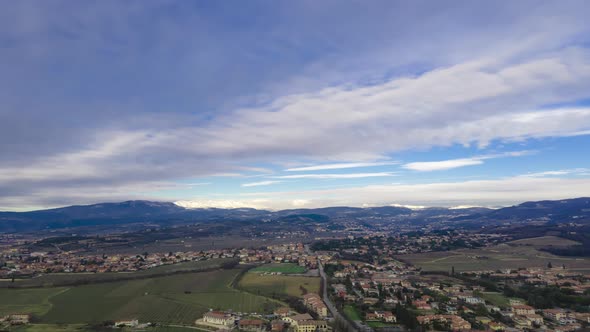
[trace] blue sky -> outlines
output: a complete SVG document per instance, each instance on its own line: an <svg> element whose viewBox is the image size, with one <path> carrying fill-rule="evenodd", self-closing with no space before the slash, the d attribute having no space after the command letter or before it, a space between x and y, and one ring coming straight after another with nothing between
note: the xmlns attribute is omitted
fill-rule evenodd
<svg viewBox="0 0 590 332"><path fill-rule="evenodd" d="M586 23L589 4L585 1L498 1L487 3L467 1L368 1L211 2L207 1L48 1L4 2L0 8L0 210L21 210L129 199L174 200L187 207L252 207L272 209L337 205L367 206L378 205L450 206L467 205L502 206L529 200L590 196L590 26Z"/></svg>

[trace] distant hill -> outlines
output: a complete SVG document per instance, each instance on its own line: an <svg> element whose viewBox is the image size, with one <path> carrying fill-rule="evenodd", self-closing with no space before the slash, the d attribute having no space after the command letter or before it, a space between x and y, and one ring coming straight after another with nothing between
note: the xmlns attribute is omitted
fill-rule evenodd
<svg viewBox="0 0 590 332"><path fill-rule="evenodd" d="M483 208L471 208L457 209L441 208L411 209L404 207L388 206L364 208L350 207L331 207L312 209L293 209L273 212L248 208L226 209L210 208L188 209L169 202L131 201L72 206L54 209L25 212L0 212L0 232L17 232L94 226L123 225L135 223L154 223L165 225L200 222L227 221L238 221L261 222L272 221L301 224L335 222L346 219L357 219L365 222L389 220L393 222L406 221L419 224L425 224L442 221L448 224L467 225L492 225L496 223L523 223L535 221L545 221L549 223L578 222L590 223L590 197L550 201L526 202L518 205L495 210Z"/></svg>

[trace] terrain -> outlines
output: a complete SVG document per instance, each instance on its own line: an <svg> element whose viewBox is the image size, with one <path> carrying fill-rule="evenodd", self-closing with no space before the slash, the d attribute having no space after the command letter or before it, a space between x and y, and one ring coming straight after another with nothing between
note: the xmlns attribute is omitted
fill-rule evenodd
<svg viewBox="0 0 590 332"><path fill-rule="evenodd" d="M98 323L103 321L136 318L144 322L154 322L170 324L191 324L205 312L211 308L225 310L229 309L246 312L271 312L278 304L267 298L234 289L231 285L241 272L241 269L229 269L167 276L136 280L101 283L69 287L54 287L19 289L0 289L0 316L12 313L25 312L33 312L36 322L54 324Z"/></svg>
<svg viewBox="0 0 590 332"><path fill-rule="evenodd" d="M533 267L546 266L550 263L554 266L565 266L571 269L582 270L590 269L590 258L582 257L570 257L558 256L542 250L549 247L566 247L579 244L578 242L553 236L543 236L512 241L489 247L472 249L463 249L402 255L395 256L396 258L410 263L427 271L438 271L449 272L453 269L457 272L513 269Z"/></svg>
<svg viewBox="0 0 590 332"><path fill-rule="evenodd" d="M588 222L590 218L590 197L552 201L525 202L519 205L495 210L483 208L450 209L446 208L430 208L413 210L405 207L389 206L365 208L343 207L273 211L259 210L247 208L233 209L222 209L210 208L188 209L169 202L131 201L116 203L105 203L83 206L74 206L45 210L26 212L0 212L0 232L31 232L43 230L78 230L82 233L92 231L96 232L117 230L126 231L143 228L147 225L157 226L192 225L196 223L209 226L200 228L201 236L224 233L237 225L240 229L255 225L264 225L266 229L280 228L287 231L298 228L305 229L313 225L323 224L328 229L341 229L344 221L354 221L362 225L370 224L379 226L385 223L396 223L402 225L427 225L439 223L443 226L475 227L501 225L507 223L513 224L543 222L554 224L573 222Z"/></svg>

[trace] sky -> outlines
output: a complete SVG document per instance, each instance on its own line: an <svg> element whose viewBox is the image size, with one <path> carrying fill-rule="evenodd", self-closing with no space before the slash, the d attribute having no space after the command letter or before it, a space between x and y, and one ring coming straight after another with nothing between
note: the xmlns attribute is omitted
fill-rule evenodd
<svg viewBox="0 0 590 332"><path fill-rule="evenodd" d="M590 196L590 26L587 22L589 1L290 1L90 1L0 1L0 210L26 210L136 199L171 201L186 207L246 207L277 209L345 205L352 206L402 205L423 206L506 206L525 201Z"/></svg>

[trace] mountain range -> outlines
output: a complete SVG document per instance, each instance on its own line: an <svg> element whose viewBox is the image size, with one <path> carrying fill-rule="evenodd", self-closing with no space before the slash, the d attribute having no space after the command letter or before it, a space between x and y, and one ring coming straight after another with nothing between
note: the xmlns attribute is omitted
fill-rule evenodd
<svg viewBox="0 0 590 332"><path fill-rule="evenodd" d="M586 223L590 222L590 197L547 201L526 202L518 205L498 209L476 208L442 208L438 207L419 209L395 206L370 207L366 208L350 207L330 207L311 209L295 209L276 211L260 210L249 208L226 209L208 208L188 209L170 202L159 202L138 200L113 203L104 203L89 205L78 205L52 209L24 212L0 212L0 232L21 232L94 226L123 225L138 223L153 223L161 225L170 225L203 222L226 221L241 221L262 222L269 221L321 223L326 222L336 222L350 219L385 222L408 221L427 224L432 221L441 221L461 224L488 225L496 223L544 222L551 223L573 222Z"/></svg>

